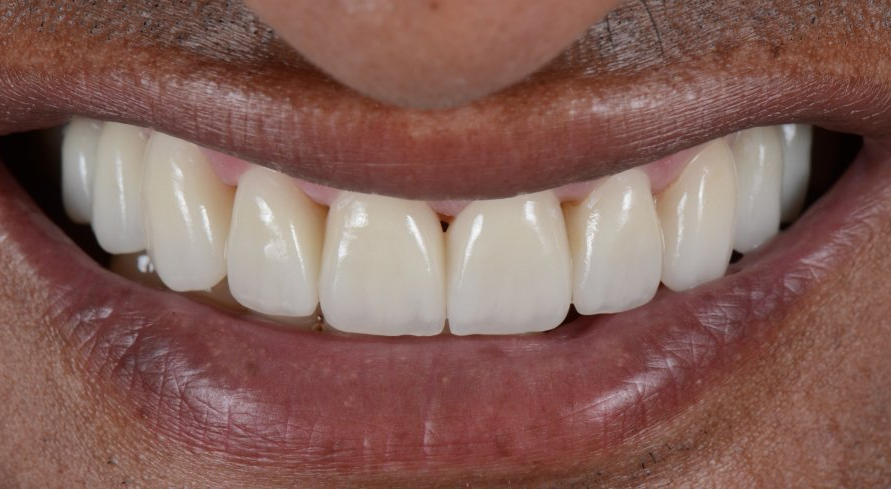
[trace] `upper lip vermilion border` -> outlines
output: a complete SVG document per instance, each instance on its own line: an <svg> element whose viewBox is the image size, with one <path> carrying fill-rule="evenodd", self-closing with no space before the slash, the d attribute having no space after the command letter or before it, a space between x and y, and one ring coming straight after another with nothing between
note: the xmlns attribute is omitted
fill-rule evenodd
<svg viewBox="0 0 891 489"><path fill-rule="evenodd" d="M650 427L693 402L712 377L764 347L790 307L819 288L821 281L844 267L871 236L876 223L891 213L891 162L871 146L838 185L802 219L763 250L745 257L726 278L681 294L663 293L647 306L619 315L585 318L547 334L533 336L393 339L344 337L286 331L236 318L171 293L149 290L102 270L45 220L8 176L0 178L0 230L6 238L2 258L37 280L51 296L46 316L58 319L53 326L77 365L111 391L149 427L186 445L221 453L231 461L254 463L273 460L300 473L362 477L394 468L462 473L489 470L479 461L496 460L501 468L532 463L557 475L567 466L616 449L628 435Z"/></svg>
<svg viewBox="0 0 891 489"><path fill-rule="evenodd" d="M0 122L0 133L58 124L74 113L149 127L280 170L304 180L340 188L426 200L493 198L556 187L562 184L588 180L662 158L680 150L747 127L800 121L880 139L891 133L889 119L879 115L891 112L891 98L881 96L888 88L864 79L826 76L817 64L811 72L774 66L771 72L731 65L722 71L697 73L697 84L678 87L664 81L690 67L679 66L629 79L618 77L531 82L468 107L440 112L422 112L383 107L316 77L280 71L221 73L222 66L209 66L184 56L165 59L168 71L189 73L178 78L150 69L158 60L133 55L129 63L107 67L79 59L58 68L69 75L64 78L49 75L21 60L6 61L7 76L0 79L0 101L8 116Z"/></svg>

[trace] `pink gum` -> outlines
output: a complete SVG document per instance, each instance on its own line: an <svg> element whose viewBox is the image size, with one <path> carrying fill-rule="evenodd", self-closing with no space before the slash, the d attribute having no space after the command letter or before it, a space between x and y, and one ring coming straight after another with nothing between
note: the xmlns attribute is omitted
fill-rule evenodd
<svg viewBox="0 0 891 489"><path fill-rule="evenodd" d="M640 167L649 177L652 192L655 196L664 189L675 179L698 148L691 148ZM238 158L205 148L201 148L218 177L226 184L236 186L241 175L249 169L252 164ZM296 184L315 202L329 207L341 190L294 178ZM554 190L560 202L580 201L586 198L598 180L592 180L564 185ZM442 216L449 217L457 215L471 201L463 200L451 200L449 201L434 201L428 202L433 210Z"/></svg>

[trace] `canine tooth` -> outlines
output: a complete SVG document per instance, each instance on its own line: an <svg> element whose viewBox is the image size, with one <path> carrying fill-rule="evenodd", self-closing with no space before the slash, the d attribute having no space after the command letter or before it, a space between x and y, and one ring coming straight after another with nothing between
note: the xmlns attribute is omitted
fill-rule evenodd
<svg viewBox="0 0 891 489"><path fill-rule="evenodd" d="M142 203L142 189L143 159L147 143L147 139L143 130L137 127L118 123L106 123L103 128L98 143L93 193L92 227L100 246L106 251L113 254L122 254L136 252L145 249L145 236Z"/></svg>
<svg viewBox="0 0 891 489"><path fill-rule="evenodd" d="M480 334L513 334L549 330L559 325L566 316L571 300L571 261L564 220L559 202L552 191L504 199L473 202L459 214L446 233L448 280L448 319L451 332L457 335Z"/></svg>
<svg viewBox="0 0 891 489"><path fill-rule="evenodd" d="M241 176L236 193L228 245L228 284L233 297L244 306L263 314L298 317L311 316L318 306L318 283L324 227L325 209L313 202L298 188L290 177L256 165Z"/></svg>
<svg viewBox="0 0 891 489"><path fill-rule="evenodd" d="M811 147L813 135L813 126L801 124L786 124L780 126L783 138L783 151L784 155L782 189L782 222L787 223L795 220L800 214L804 207L811 170Z"/></svg>
<svg viewBox="0 0 891 489"><path fill-rule="evenodd" d="M778 233L780 222L783 158L782 139L778 128L774 126L748 129L740 132L733 141L732 146L737 178L736 228L734 238L734 248L741 253L747 253L757 248Z"/></svg>
<svg viewBox="0 0 891 489"><path fill-rule="evenodd" d="M662 282L672 290L683 291L723 276L731 258L737 196L733 153L723 138L706 144L695 154L677 179L656 198L656 206L663 232L664 250L662 273Z"/></svg>
<svg viewBox="0 0 891 489"><path fill-rule="evenodd" d="M143 204L147 243L147 248L159 275L166 286L175 291L209 290L226 275L225 249L230 223L234 190L220 181L210 167L204 155L196 145L158 132L151 136L146 152L143 182Z"/></svg>
<svg viewBox="0 0 891 489"><path fill-rule="evenodd" d="M443 236L439 219L426 203L343 191L331 205L327 220L319 292L322 311L328 324L341 331L392 336L399 335L435 335L442 331L445 319L444 265Z"/></svg>
<svg viewBox="0 0 891 489"><path fill-rule="evenodd" d="M73 118L66 128L62 148L62 190L63 204L67 214L76 223L85 224L90 222L92 210L93 178L97 154L97 145L102 127L102 122L84 118Z"/></svg>
<svg viewBox="0 0 891 489"><path fill-rule="evenodd" d="M583 203L566 205L564 211L572 256L573 272L573 303L580 314L612 313L625 311L643 305L654 297L660 283L662 264L662 234L647 176L642 170L634 169L600 180Z"/></svg>

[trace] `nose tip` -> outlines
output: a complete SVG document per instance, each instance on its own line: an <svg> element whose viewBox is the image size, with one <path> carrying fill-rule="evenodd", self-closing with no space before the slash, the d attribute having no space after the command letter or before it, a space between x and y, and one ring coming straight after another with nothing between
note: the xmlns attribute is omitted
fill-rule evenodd
<svg viewBox="0 0 891 489"><path fill-rule="evenodd" d="M367 96L398 106L421 108L439 108L459 105L498 91L524 78L549 61L617 4L619 0L350 0L328 1L306 0L248 0L248 4L284 39L315 65L340 82Z"/></svg>

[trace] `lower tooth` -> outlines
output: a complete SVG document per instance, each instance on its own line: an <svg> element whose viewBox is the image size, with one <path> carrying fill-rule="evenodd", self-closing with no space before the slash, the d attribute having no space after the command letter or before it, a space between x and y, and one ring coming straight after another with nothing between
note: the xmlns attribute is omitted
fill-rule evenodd
<svg viewBox="0 0 891 489"><path fill-rule="evenodd" d="M165 288L163 283L158 276L150 257L144 252L136 253L112 255L108 269L117 274L135 282L149 287L161 289Z"/></svg>
<svg viewBox="0 0 891 489"><path fill-rule="evenodd" d="M804 207L811 170L811 147L813 135L813 127L809 125L797 124L787 124L780 127L783 137L783 149L784 157L782 195L782 222L788 223L796 219Z"/></svg>
<svg viewBox="0 0 891 489"><path fill-rule="evenodd" d="M93 177L96 162L97 146L102 126L101 122L84 118L75 118L66 126L62 149L62 194L64 207L70 219L76 223L85 224L90 222L92 213Z"/></svg>
<svg viewBox="0 0 891 489"><path fill-rule="evenodd" d="M260 313L250 312L246 315L249 317L255 317L275 322L279 325L292 329L318 332L326 330L323 317L319 308L311 315L299 317L287 316L269 315Z"/></svg>
<svg viewBox="0 0 891 489"><path fill-rule="evenodd" d="M270 315L304 317L312 315L318 306L318 281L324 226L325 210L308 199L289 176L261 167L252 167L240 179L236 194L228 246L228 283L234 297L243 305L255 311Z"/></svg>
<svg viewBox="0 0 891 489"><path fill-rule="evenodd" d="M146 136L141 128L118 123L105 123L98 143L93 195L92 226L98 242L104 250L110 253L131 253L143 250L145 246L141 185L143 169L143 160L146 144Z"/></svg>
<svg viewBox="0 0 891 489"><path fill-rule="evenodd" d="M571 299L571 265L565 225L559 202L552 191L506 199L473 202L459 214L447 231L448 269L448 314L450 331L457 335L480 334L514 334L549 330L559 325L567 315Z"/></svg>
<svg viewBox="0 0 891 489"><path fill-rule="evenodd" d="M329 209L323 253L319 290L322 311L328 324L340 331L393 336L398 335L434 335L442 332L445 319L445 306L443 252L443 238L439 219L426 203L379 196L342 192Z"/></svg>
<svg viewBox="0 0 891 489"><path fill-rule="evenodd" d="M237 301L232 295L227 281L223 280L207 290L195 291L189 291L186 295L197 301L233 312L241 314L247 312L247 309Z"/></svg>
<svg viewBox="0 0 891 489"><path fill-rule="evenodd" d="M778 128L774 126L753 128L741 131L732 144L737 177L737 189L736 226L734 238L734 248L741 253L747 253L757 248L778 233L780 224L783 153L781 136Z"/></svg>
<svg viewBox="0 0 891 489"><path fill-rule="evenodd" d="M612 313L625 311L644 304L653 298L660 283L662 263L662 233L656 212L647 175L642 170L634 169L600 181L584 202L565 206L565 212L573 260L573 304L580 314Z"/></svg>
<svg viewBox="0 0 891 489"><path fill-rule="evenodd" d="M194 144L157 132L151 138L145 155L143 182L143 204L148 250L158 274L166 286L175 291L210 290L226 276L225 248L229 229L234 190L219 181L200 149Z"/></svg>
<svg viewBox="0 0 891 489"><path fill-rule="evenodd" d="M696 153L677 179L657 197L657 210L662 226L664 241L664 253L662 275L662 282L673 291L684 291L723 276L731 258L736 209L736 180L733 155L725 140L721 139L707 144Z"/></svg>

